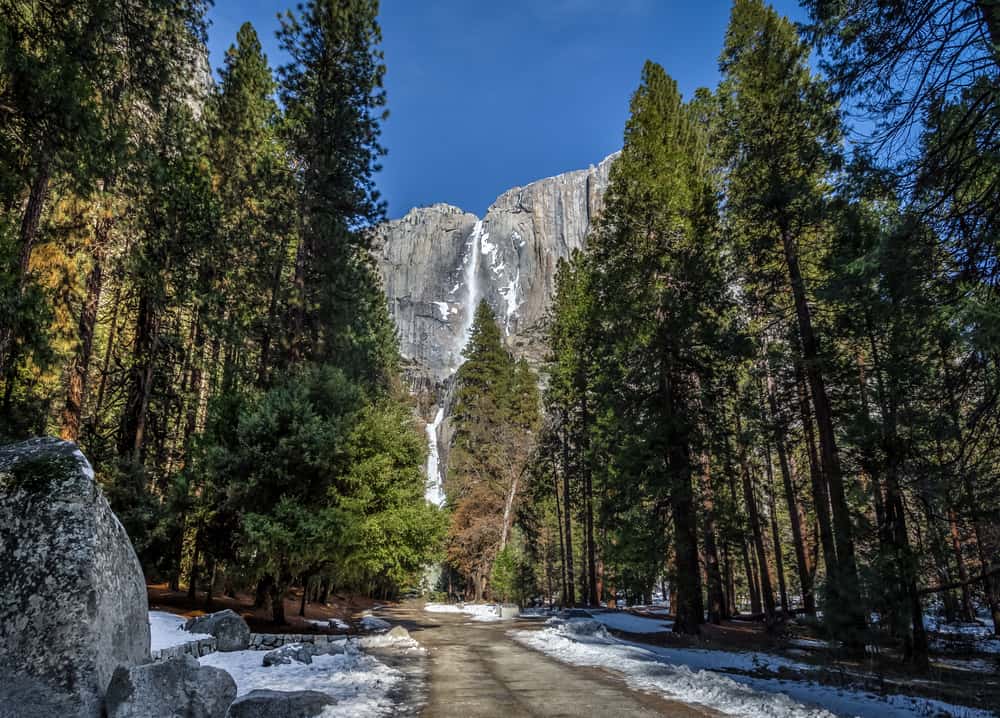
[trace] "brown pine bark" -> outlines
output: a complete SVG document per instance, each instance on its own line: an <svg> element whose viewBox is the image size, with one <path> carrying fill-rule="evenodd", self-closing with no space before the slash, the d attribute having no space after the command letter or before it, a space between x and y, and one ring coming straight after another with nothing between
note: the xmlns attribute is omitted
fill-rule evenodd
<svg viewBox="0 0 1000 718"><path fill-rule="evenodd" d="M564 430L561 434L562 460L563 517L564 521L565 545L566 589L566 600L569 607L576 606L575 594L573 559L570 492L569 449ZM563 420L565 426L567 419L564 413Z"/></svg>
<svg viewBox="0 0 1000 718"><path fill-rule="evenodd" d="M784 562L782 552L782 544L777 519L777 515L774 484L773 468L770 447L766 446L766 467L768 482L768 503L773 549L775 557L775 566L782 612L786 616L790 615L790 608L784 570Z"/></svg>
<svg viewBox="0 0 1000 718"><path fill-rule="evenodd" d="M79 437L83 408L86 396L89 368L93 352L93 344L99 306L103 283L104 244L107 240L110 220L101 220L95 241L95 248L92 258L93 263L86 280L85 296L78 322L78 344L67 370L67 387L65 401L61 416L60 437L66 440L76 442Z"/></svg>
<svg viewBox="0 0 1000 718"><path fill-rule="evenodd" d="M834 541L837 555L835 572L829 576L828 585L835 594L838 609L849 623L860 630L866 625L862 608L850 512L847 502L834 430L832 412L820 364L819 347L813 328L810 308L799 264L798 249L788 227L782 227L782 244L795 307L804 365L803 369L809 384L819 437L820 463L829 489L832 512ZM852 640L850 648L856 653L864 648Z"/></svg>
<svg viewBox="0 0 1000 718"><path fill-rule="evenodd" d="M768 404L778 458L785 498L792 534L804 610L810 615L814 615L816 611L811 568L808 560L802 528L802 518L792 479L792 472L785 440L786 428L783 424L778 408L775 384L768 365L766 364L767 375L766 379Z"/></svg>
<svg viewBox="0 0 1000 718"><path fill-rule="evenodd" d="M769 627L775 623L775 607L774 596L769 574L768 564L758 508L745 446L742 436L742 422L738 411L736 417L736 426L738 438L744 503L747 511L753 544L759 569L760 591L765 621Z"/></svg>

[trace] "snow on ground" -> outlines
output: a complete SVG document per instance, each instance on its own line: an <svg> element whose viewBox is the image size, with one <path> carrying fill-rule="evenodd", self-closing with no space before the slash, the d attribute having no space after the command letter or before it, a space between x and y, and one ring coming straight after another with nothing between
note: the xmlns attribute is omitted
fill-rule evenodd
<svg viewBox="0 0 1000 718"><path fill-rule="evenodd" d="M744 654L719 651L646 647L612 638L602 624L590 619L574 619L566 621L556 619L548 622L546 628L538 631L512 631L508 634L521 643L567 663L608 669L622 673L632 689L656 693L686 702L703 704L723 713L751 718L830 718L837 715L867 718L898 718L944 714L969 718L987 718L988 713L928 699L895 695L884 697L858 690L839 689L811 682L763 678L716 672L727 669L747 670L806 667L783 658L762 654Z"/></svg>
<svg viewBox="0 0 1000 718"><path fill-rule="evenodd" d="M328 619L305 619L305 622L319 629L326 629L331 628L345 631L350 630L350 626L339 618L332 618Z"/></svg>
<svg viewBox="0 0 1000 718"><path fill-rule="evenodd" d="M668 621L637 616L626 612L592 612L593 618L609 628L636 634L649 634L671 631L672 621Z"/></svg>
<svg viewBox="0 0 1000 718"><path fill-rule="evenodd" d="M499 607L492 604L464 604L460 606L456 604L427 603L424 607L425 611L433 613L463 613L468 615L475 621L488 622L501 620L499 613Z"/></svg>
<svg viewBox="0 0 1000 718"><path fill-rule="evenodd" d="M189 632L182 629L187 620L185 617L161 611L148 611L151 637L151 650L159 650L203 639L213 638L209 635Z"/></svg>
<svg viewBox="0 0 1000 718"><path fill-rule="evenodd" d="M405 679L404 674L359 651L357 642L352 640L347 643L346 653L315 656L309 665L297 662L264 667L262 661L265 652L252 650L209 654L199 659L201 664L221 668L230 673L236 682L238 695L243 695L253 690L262 689L285 691L316 690L324 692L337 699L337 704L326 709L321 715L325 718L345 718L359 716L383 716L393 713L394 704L389 695L391 689Z"/></svg>

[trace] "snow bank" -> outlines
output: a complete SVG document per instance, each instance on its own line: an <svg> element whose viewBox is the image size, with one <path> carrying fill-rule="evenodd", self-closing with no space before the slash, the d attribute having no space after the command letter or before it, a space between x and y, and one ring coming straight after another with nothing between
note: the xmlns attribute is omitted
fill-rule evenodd
<svg viewBox="0 0 1000 718"><path fill-rule="evenodd" d="M806 681L790 681L731 674L722 676L717 670L775 669L783 665L796 668L800 665L776 656L690 649L653 649L611 638L603 626L595 627L592 619L553 620L540 631L512 631L508 634L521 643L564 662L621 672L630 687L690 703L703 704L723 713L751 718L831 718L836 715L897 718L945 714L970 718L987 718L988 713L927 699L902 696L881 697L861 691L833 688Z"/></svg>
<svg viewBox="0 0 1000 718"><path fill-rule="evenodd" d="M425 611L433 613L462 613L468 615L475 621L488 622L501 620L499 613L499 607L491 604L465 604L461 606L454 604L427 603L424 607Z"/></svg>
<svg viewBox="0 0 1000 718"><path fill-rule="evenodd" d="M151 639L151 650L155 651L204 639L213 638L209 635L189 632L182 629L187 620L185 617L161 611L148 611Z"/></svg>
<svg viewBox="0 0 1000 718"><path fill-rule="evenodd" d="M593 618L609 628L636 634L650 634L671 631L672 621L642 617L623 612L593 612Z"/></svg>
<svg viewBox="0 0 1000 718"><path fill-rule="evenodd" d="M394 704L389 695L391 689L405 679L404 674L382 663L373 657L360 653L356 642L349 640L344 654L314 656L312 664L293 663L262 667L262 651L242 651L210 654L199 659L201 664L221 668L230 673L236 682L238 695L243 695L253 690L264 689L284 691L317 690L333 696L338 702L320 714L325 718L346 718L356 716L378 716L389 715L393 712Z"/></svg>

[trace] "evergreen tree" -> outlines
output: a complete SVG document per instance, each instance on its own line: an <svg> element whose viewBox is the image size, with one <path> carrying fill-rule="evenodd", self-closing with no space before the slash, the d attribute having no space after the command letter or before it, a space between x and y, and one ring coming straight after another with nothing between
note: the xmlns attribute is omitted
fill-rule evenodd
<svg viewBox="0 0 1000 718"><path fill-rule="evenodd" d="M449 563L466 577L468 593L477 599L485 596L495 557L508 546L520 496L525 489L524 474L534 445L539 406L537 377L524 361L515 362L503 345L501 330L489 305L484 301L478 305L465 354L466 358L456 375L455 401L451 419L453 430L445 487L449 503L453 508L448 551Z"/></svg>

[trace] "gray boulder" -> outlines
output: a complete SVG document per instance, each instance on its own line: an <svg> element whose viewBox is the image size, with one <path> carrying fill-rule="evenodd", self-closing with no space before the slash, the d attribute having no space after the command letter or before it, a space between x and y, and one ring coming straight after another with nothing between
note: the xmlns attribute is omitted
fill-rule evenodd
<svg viewBox="0 0 1000 718"><path fill-rule="evenodd" d="M404 626L396 625L389 631L387 635L393 638L400 639L409 639L410 635L408 631Z"/></svg>
<svg viewBox="0 0 1000 718"><path fill-rule="evenodd" d="M245 620L229 608L222 611L194 618L188 620L184 627L188 632L207 634L211 635L217 639L217 651L226 652L244 650L249 646L251 638L251 631Z"/></svg>
<svg viewBox="0 0 1000 718"><path fill-rule="evenodd" d="M116 671L108 688L106 700L108 718L224 718L237 693L235 681L226 671L214 667L202 666L192 656L187 655L160 662L129 668L120 668Z"/></svg>
<svg viewBox="0 0 1000 718"><path fill-rule="evenodd" d="M295 661L301 663L308 664L312 664L312 653L309 646L296 643L283 645L279 648L265 654L262 662L265 667L282 664L289 664Z"/></svg>
<svg viewBox="0 0 1000 718"><path fill-rule="evenodd" d="M322 692L309 690L288 692L267 690L255 690L236 699L229 709L228 718L312 718L319 715L325 708L336 703L334 698Z"/></svg>
<svg viewBox="0 0 1000 718"><path fill-rule="evenodd" d="M104 693L118 666L131 667L151 660L146 587L142 571L127 534L96 484L91 466L74 444L49 437L0 447L0 687L0 715L29 716L44 703L65 707L48 715L95 717L102 716Z"/></svg>

